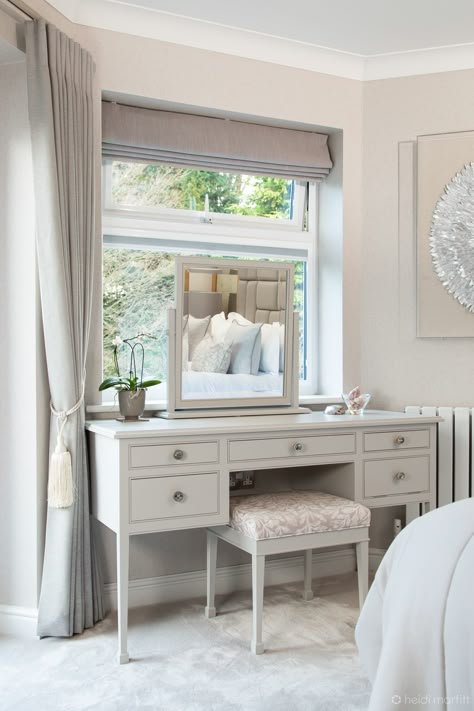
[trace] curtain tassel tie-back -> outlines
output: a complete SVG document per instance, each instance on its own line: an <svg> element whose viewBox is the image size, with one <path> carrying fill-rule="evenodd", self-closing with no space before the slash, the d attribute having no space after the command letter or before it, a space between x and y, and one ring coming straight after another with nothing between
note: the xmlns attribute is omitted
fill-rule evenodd
<svg viewBox="0 0 474 711"><path fill-rule="evenodd" d="M58 432L57 437L56 446L51 458L48 482L48 506L54 508L68 508L73 504L74 498L74 490L71 455L66 446L64 439L63 433L68 417L77 411L81 406L84 399L84 393L85 381L84 379L81 396L77 402L73 407L66 411L56 411L51 402L50 407L53 414L57 419L57 426Z"/></svg>

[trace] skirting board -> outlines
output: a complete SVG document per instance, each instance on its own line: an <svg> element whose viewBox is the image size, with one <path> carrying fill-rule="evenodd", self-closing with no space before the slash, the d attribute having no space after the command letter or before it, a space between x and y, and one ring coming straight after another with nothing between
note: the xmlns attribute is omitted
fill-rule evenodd
<svg viewBox="0 0 474 711"><path fill-rule="evenodd" d="M206 587L206 571L200 571L135 580L129 582L129 608L195 598L204 598ZM0 634L32 639L36 637L37 617L38 609L7 605L0 605ZM352 549L313 553L313 577L319 578L352 572L355 568L355 555ZM268 586L303 581L303 560L301 555L296 557L275 559L267 562L265 570L265 584ZM229 594L235 590L251 590L251 564L223 567L217 569L216 589L218 594ZM105 597L106 607L117 609L117 583L105 584ZM375 571L380 563L385 552L381 549L370 549L369 566L371 571Z"/></svg>
<svg viewBox="0 0 474 711"><path fill-rule="evenodd" d="M186 573L134 580L129 581L129 608L196 598L204 598L206 593L206 570ZM313 553L313 578L319 578L348 573L355 571L355 553L352 548ZM303 556L297 556L289 558L281 558L267 561L265 568L265 586L271 586L303 581ZM242 565L217 568L216 589L217 594L231 594L234 590L251 590L251 563ZM117 583L105 584L105 600L107 608L117 609ZM370 549L369 558L369 569L374 572L382 560L385 550L381 549Z"/></svg>
<svg viewBox="0 0 474 711"><path fill-rule="evenodd" d="M17 637L32 638L36 638L37 618L38 612L36 608L31 608L8 605L0 605L0 635L9 635Z"/></svg>

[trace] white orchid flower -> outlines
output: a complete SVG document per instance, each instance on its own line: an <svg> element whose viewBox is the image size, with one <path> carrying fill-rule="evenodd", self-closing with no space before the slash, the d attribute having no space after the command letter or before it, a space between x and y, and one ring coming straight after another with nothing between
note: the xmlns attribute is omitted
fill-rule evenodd
<svg viewBox="0 0 474 711"><path fill-rule="evenodd" d="M117 335L113 340L112 342L113 346L117 347L123 343L123 342L120 336Z"/></svg>

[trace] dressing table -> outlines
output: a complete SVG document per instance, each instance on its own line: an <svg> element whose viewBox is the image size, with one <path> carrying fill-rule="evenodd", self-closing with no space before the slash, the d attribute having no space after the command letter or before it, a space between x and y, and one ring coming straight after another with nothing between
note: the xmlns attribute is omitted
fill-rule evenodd
<svg viewBox="0 0 474 711"><path fill-rule="evenodd" d="M229 495L230 473L256 472L254 493L295 490L315 490L354 500L370 508L418 503L425 510L435 506L437 417L373 411L358 415L328 415L299 408L300 314L294 312L294 267L293 263L178 256L175 261L175 308L169 313L168 411L148 421L124 422L101 420L87 422L91 471L92 514L117 534L117 563L119 662L128 663L127 636L130 535L217 526L229 523ZM231 359L221 368L224 357Z"/></svg>
<svg viewBox="0 0 474 711"><path fill-rule="evenodd" d="M371 508L422 503L424 511L434 507L436 499L436 424L440 418L381 411L366 411L362 416L328 415L318 412L304 414L254 415L243 417L196 417L191 419L171 420L153 418L148 421L122 423L115 420L96 420L87 422L90 455L92 514L117 534L118 613L119 662L128 663L127 636L129 568L129 538L133 535L227 524L229 515L229 473L237 471L256 471L256 488L270 490L274 488L314 489L353 499Z"/></svg>

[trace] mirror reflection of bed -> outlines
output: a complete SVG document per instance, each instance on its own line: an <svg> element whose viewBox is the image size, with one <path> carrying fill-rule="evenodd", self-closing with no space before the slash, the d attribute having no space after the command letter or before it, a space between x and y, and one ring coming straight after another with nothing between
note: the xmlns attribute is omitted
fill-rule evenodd
<svg viewBox="0 0 474 711"><path fill-rule="evenodd" d="M182 399L283 397L284 389L285 353L285 325L286 319L288 270L273 264L260 267L252 265L248 267L230 267L188 266L184 270L182 364Z"/></svg>

